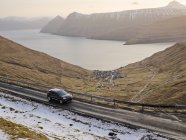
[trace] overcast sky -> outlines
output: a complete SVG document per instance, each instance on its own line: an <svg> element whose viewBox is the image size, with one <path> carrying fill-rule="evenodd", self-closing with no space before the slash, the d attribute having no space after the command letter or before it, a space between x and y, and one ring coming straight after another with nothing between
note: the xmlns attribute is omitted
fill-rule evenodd
<svg viewBox="0 0 186 140"><path fill-rule="evenodd" d="M136 9L165 6L166 5L173 0L0 0L0 17L13 16L35 17L42 16L53 16L60 15L64 17L68 15L70 13L75 11L78 12L87 14L91 13L100 12L108 12L125 10L132 9ZM176 0L179 2L185 5L186 5L186 0Z"/></svg>

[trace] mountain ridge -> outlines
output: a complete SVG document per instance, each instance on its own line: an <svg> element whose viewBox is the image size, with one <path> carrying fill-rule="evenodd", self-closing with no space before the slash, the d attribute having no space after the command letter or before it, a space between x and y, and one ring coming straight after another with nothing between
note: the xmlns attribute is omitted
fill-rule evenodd
<svg viewBox="0 0 186 140"><path fill-rule="evenodd" d="M142 9L122 11L119 12L103 13L83 14L76 12L71 13L65 20L62 25L57 32L50 32L59 35L65 36L84 37L94 39L109 40L113 40L126 41L130 39L136 35L141 29L150 24L157 22L157 21L167 19L184 15L186 15L186 10L185 6L177 2L173 1L166 6L157 8Z"/></svg>
<svg viewBox="0 0 186 140"><path fill-rule="evenodd" d="M11 30L15 30L30 29L37 29L41 28L47 24L51 19L52 18L46 17L36 18L32 18L16 17L8 17L4 18L0 18L0 30L2 31Z"/></svg>

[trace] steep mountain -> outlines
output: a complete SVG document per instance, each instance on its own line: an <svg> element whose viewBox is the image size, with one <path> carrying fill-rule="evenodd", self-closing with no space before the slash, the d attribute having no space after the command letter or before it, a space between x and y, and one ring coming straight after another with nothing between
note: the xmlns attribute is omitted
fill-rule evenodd
<svg viewBox="0 0 186 140"><path fill-rule="evenodd" d="M22 46L18 44L6 39L0 36L0 75L8 75L17 78L26 80L30 80L36 82L44 83L52 85L57 85L64 86L68 85L69 89L70 88L79 83L82 85L83 81L90 73L90 71L89 71L77 66L69 64L65 62L52 57L46 54L29 49Z"/></svg>
<svg viewBox="0 0 186 140"><path fill-rule="evenodd" d="M51 19L47 17L41 18L29 18L13 17L8 17L4 18L1 18L0 21L0 30L13 30L28 29L39 29L46 25L50 20Z"/></svg>
<svg viewBox="0 0 186 140"><path fill-rule="evenodd" d="M175 0L171 2L170 2L167 7L167 8L171 8L182 9L186 9L186 6L185 6L181 4Z"/></svg>
<svg viewBox="0 0 186 140"><path fill-rule="evenodd" d="M131 21L127 26L124 24L118 27L114 28L113 28L102 34L97 34L92 36L91 38L95 39L112 40L126 41L134 37L136 34L141 33L145 30L147 25L155 23L160 20L163 20L179 16L186 15L186 6L179 3L175 1L174 1L172 2L171 2L165 7L149 9L135 10L137 11L132 10L130 14L133 15L134 18L132 20L129 18L125 20L129 21L127 20ZM126 23L126 21L122 22L125 23Z"/></svg>
<svg viewBox="0 0 186 140"><path fill-rule="evenodd" d="M108 39L125 41L127 40L137 33L142 28L149 24L156 22L160 20L166 19L179 16L186 15L186 6L182 5L175 1L170 3L168 3L170 4L164 7L147 9L131 10L118 12L108 13L100 13L92 14L88 15L75 12L69 15L59 30L59 31L55 33L59 35L72 36L80 36L89 38L100 39Z"/></svg>
<svg viewBox="0 0 186 140"><path fill-rule="evenodd" d="M50 33L55 34L57 31L58 33L58 31L63 24L65 19L59 16L56 17L50 21L47 25L42 28L41 31L43 33Z"/></svg>
<svg viewBox="0 0 186 140"><path fill-rule="evenodd" d="M180 16L182 17L177 17L164 20L160 21L157 22L146 26L146 27L141 28L141 31L137 33L136 34L136 35L132 37L128 40L127 40L126 44L131 44L150 43L167 42L174 42L181 41L186 39L186 16Z"/></svg>

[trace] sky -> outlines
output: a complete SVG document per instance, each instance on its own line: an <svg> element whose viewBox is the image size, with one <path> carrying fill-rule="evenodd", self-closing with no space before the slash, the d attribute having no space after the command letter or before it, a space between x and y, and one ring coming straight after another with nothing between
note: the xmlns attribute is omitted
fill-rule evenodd
<svg viewBox="0 0 186 140"><path fill-rule="evenodd" d="M86 14L95 13L110 12L126 10L133 9L138 9L156 7L165 6L170 2L174 0L0 0L0 17L14 16L27 17L53 16L60 15L64 17L65 17L71 13L74 12L78 12ZM176 0L179 2L185 5L186 5L186 0Z"/></svg>

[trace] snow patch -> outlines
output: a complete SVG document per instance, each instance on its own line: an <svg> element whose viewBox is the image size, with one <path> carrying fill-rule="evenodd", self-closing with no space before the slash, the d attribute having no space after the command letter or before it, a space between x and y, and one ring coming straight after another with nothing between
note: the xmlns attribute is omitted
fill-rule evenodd
<svg viewBox="0 0 186 140"><path fill-rule="evenodd" d="M97 140L105 138L107 139L134 140L139 140L145 137L151 137L155 139L162 140L167 140L163 137L157 133L153 132L143 129L133 129L121 124L113 123L100 120L94 118L81 116L77 114L58 108L53 107L30 101L17 97L16 97L2 93L0 93L0 117L7 119L18 124L21 124L30 128L49 137L49 139L60 138L74 140L72 139L85 140L92 140L96 139Z"/></svg>

